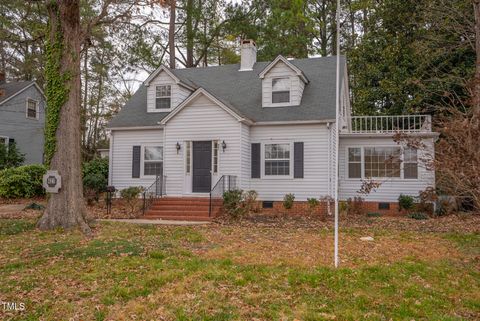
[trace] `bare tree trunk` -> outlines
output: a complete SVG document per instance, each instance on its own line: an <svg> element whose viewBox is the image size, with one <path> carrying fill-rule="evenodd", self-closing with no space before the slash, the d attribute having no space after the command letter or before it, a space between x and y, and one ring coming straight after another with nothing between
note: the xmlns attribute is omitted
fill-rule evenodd
<svg viewBox="0 0 480 321"><path fill-rule="evenodd" d="M474 11L475 21L475 39L476 61L476 66L475 73L473 91L474 89L473 96L473 112L475 116L480 117L480 58L480 0L473 0Z"/></svg>
<svg viewBox="0 0 480 321"><path fill-rule="evenodd" d="M104 80L103 71L102 69L99 75L98 86L98 92L96 105L94 117L93 132L93 141L91 147L91 151L94 153L96 150L97 145L98 141L98 125L100 114L100 109L101 101L103 98ZM104 65L104 57L105 53L103 52L102 52L100 60L100 64L103 69Z"/></svg>
<svg viewBox="0 0 480 321"><path fill-rule="evenodd" d="M186 9L186 39L187 37L186 46L186 67L188 68L193 67L193 58L194 36L192 19L194 7L193 6L193 0L187 0Z"/></svg>
<svg viewBox="0 0 480 321"><path fill-rule="evenodd" d="M169 64L171 69L175 69L175 32L176 10L176 0L171 0L170 7L170 11L169 32L169 51L170 57Z"/></svg>
<svg viewBox="0 0 480 321"><path fill-rule="evenodd" d="M59 70L47 70L46 73L60 73L65 81L54 86L50 83L46 91L55 91L58 86L66 86L67 96L60 108L58 124L56 128L56 136L55 149L50 164L50 168L58 171L62 178L62 187L58 193L49 195L46 209L37 226L42 230L55 229L61 227L67 229L78 227L86 234L91 234L91 231L85 220L86 209L83 197L83 190L81 172L81 125L80 121L81 111L80 46L80 23L79 0L58 0L49 2L47 7L49 19L49 36L50 42L55 44L59 33L61 33L62 45L60 52Z"/></svg>

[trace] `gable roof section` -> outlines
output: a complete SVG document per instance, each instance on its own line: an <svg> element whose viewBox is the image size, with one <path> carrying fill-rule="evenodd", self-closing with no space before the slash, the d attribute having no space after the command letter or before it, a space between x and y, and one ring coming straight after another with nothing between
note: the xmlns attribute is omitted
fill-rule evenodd
<svg viewBox="0 0 480 321"><path fill-rule="evenodd" d="M281 55L280 54L277 58L268 65L265 68L259 75L259 76L262 80L268 72L280 61L284 63L289 67L307 84L309 81L307 77L305 75L302 70L301 70L290 62L290 61Z"/></svg>
<svg viewBox="0 0 480 321"><path fill-rule="evenodd" d="M167 73L178 85L184 86L184 87L193 91L195 90L197 86L190 82L189 83L185 82L184 82L180 79L174 74L172 72L169 68L163 65L162 65L154 71L144 82L144 85L148 87L150 83L159 73L163 71Z"/></svg>
<svg viewBox="0 0 480 321"><path fill-rule="evenodd" d="M2 105L22 92L26 90L32 86L35 86L37 90L41 93L45 100L45 95L41 89L35 81L23 81L21 82L8 82L0 85L0 89L4 89L5 93L4 95L0 96L0 105Z"/></svg>
<svg viewBox="0 0 480 321"><path fill-rule="evenodd" d="M336 56L325 57L291 60L287 61L303 72L310 81L304 88L301 104L297 106L281 107L262 107L262 79L258 76L271 63L267 62L256 62L252 71L246 71L238 72L239 64L224 65L200 68L192 68L168 70L184 83L191 84L204 89L218 100L243 117L257 123L265 123L323 121L335 121ZM137 91L110 122L108 128L127 127L157 126L160 121L168 115L168 113L147 113L147 88L143 83ZM345 57L341 57L341 78L345 76Z"/></svg>
<svg viewBox="0 0 480 321"><path fill-rule="evenodd" d="M247 119L240 114L233 106L229 106L228 103L225 103L218 99L206 90L203 88L199 88L178 106L168 115L159 122L163 125L165 124L176 115L189 104L193 100L201 95L205 96L216 104L232 116L239 121L244 121L252 124L251 120Z"/></svg>

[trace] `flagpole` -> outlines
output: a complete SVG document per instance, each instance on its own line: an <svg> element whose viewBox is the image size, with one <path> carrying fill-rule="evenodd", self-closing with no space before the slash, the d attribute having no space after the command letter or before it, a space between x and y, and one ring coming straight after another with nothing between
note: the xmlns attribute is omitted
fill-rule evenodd
<svg viewBox="0 0 480 321"><path fill-rule="evenodd" d="M336 113L335 136L336 141L335 170L335 187L334 191L335 201L334 243L334 262L336 269L339 265L338 246L338 237L339 215L338 185L338 175L339 159L338 155L339 145L339 126L340 98L340 0L337 0L336 25L336 35L337 33L336 42Z"/></svg>

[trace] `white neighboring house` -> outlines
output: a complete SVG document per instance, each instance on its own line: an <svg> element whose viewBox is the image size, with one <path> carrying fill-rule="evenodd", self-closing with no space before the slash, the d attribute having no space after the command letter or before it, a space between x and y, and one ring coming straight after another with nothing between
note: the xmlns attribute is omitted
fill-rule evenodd
<svg viewBox="0 0 480 321"><path fill-rule="evenodd" d="M396 202L400 193L417 196L419 192L435 184L434 172L418 165L422 152L402 147L391 139L396 132L408 132L421 137L432 153L437 134L431 133L430 116L352 117L349 100L347 71L345 59L341 59L341 93L340 124L336 124L335 98L336 78L336 57L313 58L292 60L279 56L272 62L256 62L256 44L250 40L243 40L241 47L241 64L171 70L163 65L154 71L108 125L111 131L109 184L121 189L131 186L149 187L160 174L165 181L166 195L177 197L208 196L221 177L234 177L239 189L258 191L258 198L265 204L282 200L286 193L295 193L295 200L301 202L313 197L334 196L334 185L338 178L340 199L357 197L363 179L371 177L384 182L377 190L366 196L366 200L383 209ZM387 162L392 155L399 155L400 162ZM339 159L339 174L334 171L338 152ZM341 142L336 146L336 134Z"/></svg>

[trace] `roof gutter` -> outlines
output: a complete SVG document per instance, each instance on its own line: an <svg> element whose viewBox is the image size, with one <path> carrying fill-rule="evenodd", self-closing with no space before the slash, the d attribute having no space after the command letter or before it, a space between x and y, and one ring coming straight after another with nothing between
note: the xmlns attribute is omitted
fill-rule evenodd
<svg viewBox="0 0 480 321"><path fill-rule="evenodd" d="M254 122L253 125L261 126L274 125L292 125L313 124L326 124L330 123L335 122L335 119L327 119L323 120L308 120L282 121L268 121Z"/></svg>
<svg viewBox="0 0 480 321"><path fill-rule="evenodd" d="M107 127L106 129L111 131L118 130L139 130L158 129L162 129L165 127L162 125L156 125L152 126L144 126L126 127Z"/></svg>

